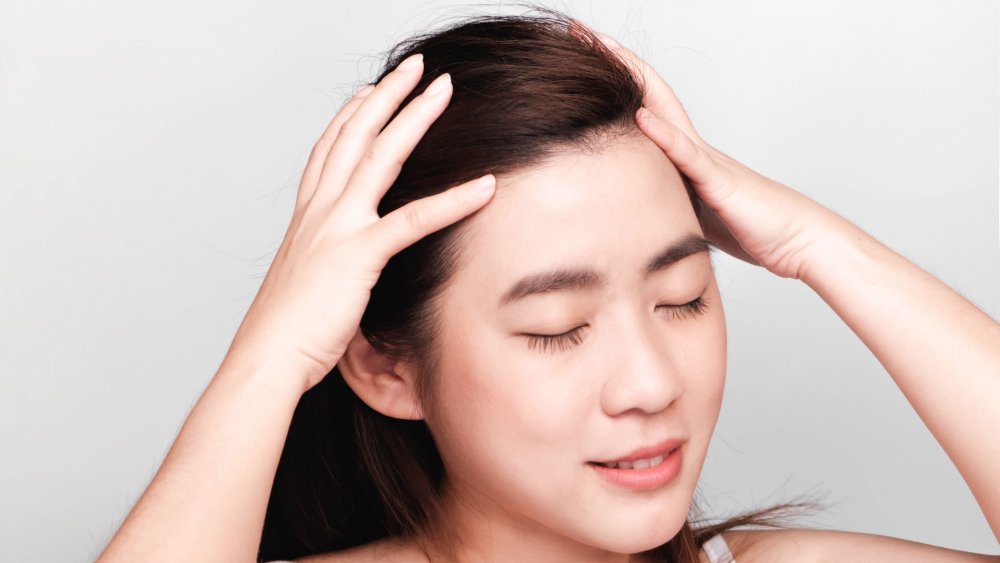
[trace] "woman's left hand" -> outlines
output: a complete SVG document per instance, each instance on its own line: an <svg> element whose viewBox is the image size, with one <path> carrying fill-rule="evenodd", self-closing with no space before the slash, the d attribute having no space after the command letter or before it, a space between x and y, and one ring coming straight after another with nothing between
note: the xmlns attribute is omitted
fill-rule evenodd
<svg viewBox="0 0 1000 563"><path fill-rule="evenodd" d="M635 116L640 129L659 146L681 173L685 175L704 204L699 219L705 235L712 243L733 256L763 267L780 277L802 279L823 242L840 233L847 233L852 226L848 221L809 198L784 185L759 174L703 141L694 129L685 111L669 85L651 67L632 52L603 34L597 33L604 43L631 65L645 86L643 106Z"/></svg>

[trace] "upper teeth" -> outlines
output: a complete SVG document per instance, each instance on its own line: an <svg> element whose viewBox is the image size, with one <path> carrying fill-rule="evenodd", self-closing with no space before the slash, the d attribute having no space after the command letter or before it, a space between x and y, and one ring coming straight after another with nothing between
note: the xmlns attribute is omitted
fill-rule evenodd
<svg viewBox="0 0 1000 563"><path fill-rule="evenodd" d="M646 459L639 459L630 461L626 461L603 463L599 464L611 468L628 469L642 469L656 466L663 462L665 455L660 455L655 457Z"/></svg>

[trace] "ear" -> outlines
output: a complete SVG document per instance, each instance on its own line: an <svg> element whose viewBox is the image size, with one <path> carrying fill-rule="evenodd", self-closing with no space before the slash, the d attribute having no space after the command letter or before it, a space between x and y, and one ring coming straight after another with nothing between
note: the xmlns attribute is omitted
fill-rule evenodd
<svg viewBox="0 0 1000 563"><path fill-rule="evenodd" d="M423 419L423 414L416 391L416 370L409 364L389 358L375 350L359 329L355 334L337 365L345 381L361 400L373 409L382 414L393 418L414 420Z"/></svg>

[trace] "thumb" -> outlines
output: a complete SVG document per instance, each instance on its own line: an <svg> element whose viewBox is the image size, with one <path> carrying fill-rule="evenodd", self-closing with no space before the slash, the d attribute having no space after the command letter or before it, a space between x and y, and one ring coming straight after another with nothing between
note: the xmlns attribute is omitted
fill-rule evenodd
<svg viewBox="0 0 1000 563"><path fill-rule="evenodd" d="M683 175L689 178L699 194L707 203L712 204L726 197L727 183L726 173L703 146L697 144L678 127L643 107L636 112L636 121L641 131L658 146ZM704 193L709 190L713 193Z"/></svg>
<svg viewBox="0 0 1000 563"><path fill-rule="evenodd" d="M711 208L703 204L698 215L698 219L706 238L716 246L731 256L753 265L760 266L759 262L752 257L739 243L725 224Z"/></svg>

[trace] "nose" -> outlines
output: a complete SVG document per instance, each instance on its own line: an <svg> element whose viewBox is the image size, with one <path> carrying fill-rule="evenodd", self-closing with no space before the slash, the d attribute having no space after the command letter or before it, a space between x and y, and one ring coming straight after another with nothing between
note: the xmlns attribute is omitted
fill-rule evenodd
<svg viewBox="0 0 1000 563"><path fill-rule="evenodd" d="M601 407L608 416L616 416L634 409L649 414L659 412L666 408L683 394L682 376L678 369L678 363L671 353L676 354L663 339L663 333L657 331L652 322L633 323L631 329L621 331L614 355L613 364L604 382L601 394Z"/></svg>

